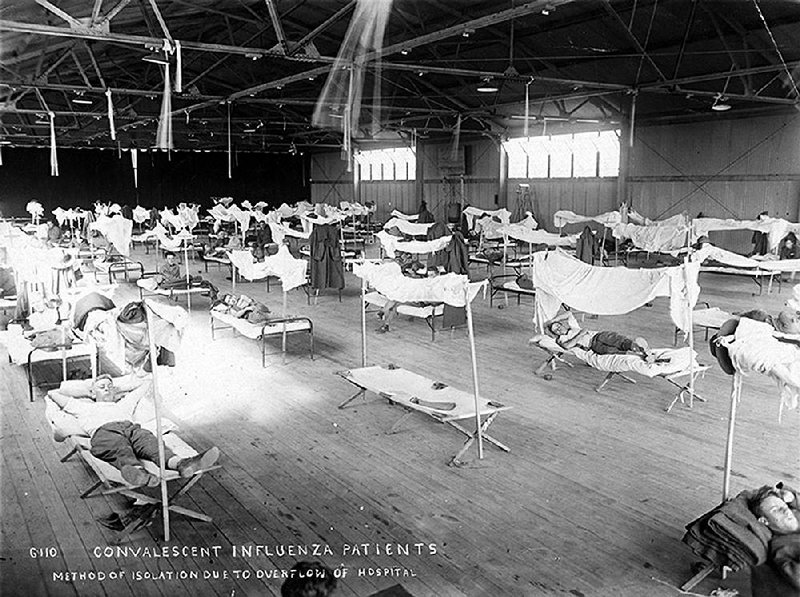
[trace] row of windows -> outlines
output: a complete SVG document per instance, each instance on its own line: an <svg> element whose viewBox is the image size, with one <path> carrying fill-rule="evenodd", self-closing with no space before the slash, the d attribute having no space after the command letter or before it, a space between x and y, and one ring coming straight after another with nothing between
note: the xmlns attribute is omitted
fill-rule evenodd
<svg viewBox="0 0 800 597"><path fill-rule="evenodd" d="M356 154L355 158L359 168L359 179L364 181L375 180L414 180L416 176L416 155L413 149L406 147L394 148L362 151Z"/></svg>
<svg viewBox="0 0 800 597"><path fill-rule="evenodd" d="M619 130L510 139L502 144L508 156L508 177L525 179L538 178L603 177L618 176L620 155ZM416 176L416 157L414 149L403 147L362 151L356 154L355 158L359 168L359 180L365 181L378 180L414 180Z"/></svg>
<svg viewBox="0 0 800 597"><path fill-rule="evenodd" d="M559 178L582 177L605 177L618 176L620 155L619 130L511 139L503 144L508 157L508 178Z"/></svg>

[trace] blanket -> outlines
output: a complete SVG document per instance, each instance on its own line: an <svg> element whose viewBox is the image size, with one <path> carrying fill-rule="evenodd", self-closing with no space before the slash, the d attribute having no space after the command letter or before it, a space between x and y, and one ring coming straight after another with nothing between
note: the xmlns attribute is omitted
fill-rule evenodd
<svg viewBox="0 0 800 597"><path fill-rule="evenodd" d="M729 566L735 570L758 565L766 561L768 545L772 535L769 529L758 521L748 508L747 501L753 492L745 491L730 500L724 502L687 525L683 540L696 554L705 558L718 566Z"/></svg>

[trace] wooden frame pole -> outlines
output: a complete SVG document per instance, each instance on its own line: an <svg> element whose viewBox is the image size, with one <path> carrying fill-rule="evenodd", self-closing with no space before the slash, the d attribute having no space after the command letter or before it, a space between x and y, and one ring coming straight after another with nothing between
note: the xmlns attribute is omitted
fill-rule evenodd
<svg viewBox="0 0 800 597"><path fill-rule="evenodd" d="M482 428L480 410L480 399L479 384L475 345L473 321L469 291L469 284L465 284L466 315L468 328L471 357L473 383L475 412L476 435L478 450L478 458L483 460L483 445Z"/></svg>
<svg viewBox="0 0 800 597"><path fill-rule="evenodd" d="M362 367L367 367L367 347L366 324L366 281L363 277L361 280L361 319L362 353L362 357L361 361Z"/></svg>
<svg viewBox="0 0 800 597"><path fill-rule="evenodd" d="M731 399L726 444L723 481L723 501L728 500L730 493L730 483L732 462L734 431L738 404L740 398L742 383L741 375L738 371L734 373L732 381Z"/></svg>
<svg viewBox="0 0 800 597"><path fill-rule="evenodd" d="M161 416L161 402L158 388L157 359L156 348L152 332L153 328L153 318L148 301L144 301L147 322L150 364L151 364L153 388L153 397L156 425L156 435L158 442L160 487L164 536L165 543L170 541L170 531L168 494L165 473L166 467Z"/></svg>

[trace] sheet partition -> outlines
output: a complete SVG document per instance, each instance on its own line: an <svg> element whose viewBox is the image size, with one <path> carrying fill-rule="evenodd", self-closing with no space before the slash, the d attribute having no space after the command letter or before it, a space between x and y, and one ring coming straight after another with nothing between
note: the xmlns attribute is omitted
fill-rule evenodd
<svg viewBox="0 0 800 597"><path fill-rule="evenodd" d="M263 262L255 262L251 251L230 251L228 254L232 264L243 277L249 280L263 279L270 275L280 278L284 292L306 284L307 261L303 259L297 259L292 256L285 245L280 245L277 254L266 257Z"/></svg>
<svg viewBox="0 0 800 597"><path fill-rule="evenodd" d="M430 227L433 226L434 223L420 224L397 218L391 218L384 226L384 230L395 227L404 234L416 236L426 235Z"/></svg>
<svg viewBox="0 0 800 597"><path fill-rule="evenodd" d="M403 303L414 302L424 302L445 303L452 306L465 307L468 295L470 303L482 288L486 287L487 281L469 282L467 276L450 273L428 278L410 278L403 275L400 266L395 262L379 263L366 262L354 264L353 273L390 300Z"/></svg>
<svg viewBox="0 0 800 597"><path fill-rule="evenodd" d="M95 230L102 234L123 256L130 256L131 241L133 225L133 221L122 217L121 215L108 216L104 215L99 215L97 220L89 225L90 230Z"/></svg>
<svg viewBox="0 0 800 597"><path fill-rule="evenodd" d="M499 232L509 237L517 240L534 244L545 244L552 247L574 247L577 241L578 235L574 235L562 236L542 230L533 230L521 224L510 224L499 229Z"/></svg>
<svg viewBox="0 0 800 597"><path fill-rule="evenodd" d="M558 312L562 303L580 311L601 315L619 315L628 313L659 297L670 297L670 317L680 330L688 330L691 311L696 303L700 288L697 282L700 264L696 262L674 267L646 269L631 269L623 267L601 267L588 265L560 250L534 254L533 281L537 299L537 313L542 322L551 320Z"/></svg>
<svg viewBox="0 0 800 597"><path fill-rule="evenodd" d="M453 236L447 236L428 241L404 241L382 230L376 234L389 258L394 258L397 251L414 254L427 254L436 252L442 250L448 246Z"/></svg>

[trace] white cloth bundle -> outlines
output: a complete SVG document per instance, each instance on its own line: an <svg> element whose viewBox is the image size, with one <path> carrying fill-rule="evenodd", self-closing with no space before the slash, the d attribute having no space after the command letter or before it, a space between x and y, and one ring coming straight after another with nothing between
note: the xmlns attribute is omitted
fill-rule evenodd
<svg viewBox="0 0 800 597"><path fill-rule="evenodd" d="M142 223L149 219L150 215L150 211L142 207L137 205L133 210L132 215L134 222L138 223Z"/></svg>
<svg viewBox="0 0 800 597"><path fill-rule="evenodd" d="M89 229L99 231L123 256L129 256L130 252L133 222L117 214L113 216L100 215L96 221L90 224Z"/></svg>
<svg viewBox="0 0 800 597"><path fill-rule="evenodd" d="M501 224L506 225L510 223L511 214L507 209L503 208L496 210L486 210L471 206L464 208L463 213L466 217L468 226L470 230L474 230L476 227L476 221L481 221L484 219L488 219L497 218Z"/></svg>

